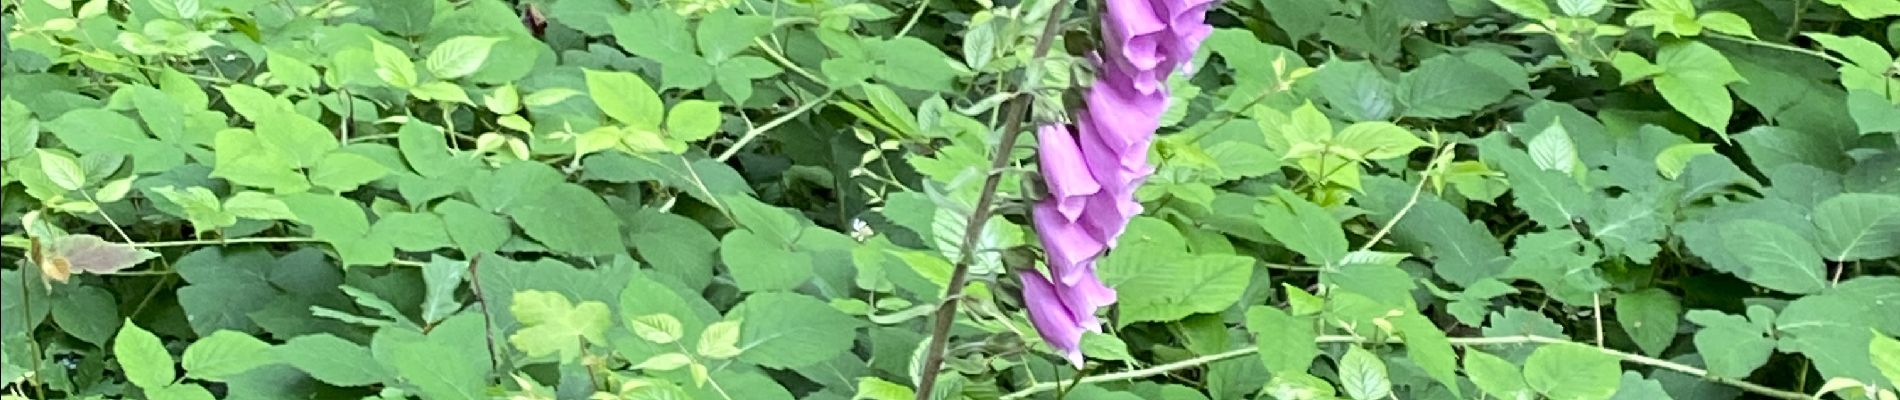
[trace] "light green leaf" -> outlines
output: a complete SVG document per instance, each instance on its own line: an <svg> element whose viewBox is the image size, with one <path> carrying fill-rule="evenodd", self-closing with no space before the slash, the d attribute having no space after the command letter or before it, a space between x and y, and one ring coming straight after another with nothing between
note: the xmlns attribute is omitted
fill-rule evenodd
<svg viewBox="0 0 1900 400"><path fill-rule="evenodd" d="M661 354L651 357L633 366L632 369L655 371L668 371L675 370L693 364L688 355L682 353L674 352Z"/></svg>
<svg viewBox="0 0 1900 400"><path fill-rule="evenodd" d="M425 62L426 67L436 78L448 80L460 78L476 72L487 58L494 45L503 39L477 36L459 36L438 44L431 52Z"/></svg>
<svg viewBox="0 0 1900 400"><path fill-rule="evenodd" d="M1467 376L1485 394L1501 399L1530 399L1536 397L1525 382L1523 375L1517 366L1499 357L1475 349L1464 352L1464 369Z"/></svg>
<svg viewBox="0 0 1900 400"><path fill-rule="evenodd" d="M1705 154L1716 154L1714 144L1704 143L1685 143L1668 147L1658 154L1655 161L1657 169L1668 179L1676 179L1688 165L1691 160L1697 156Z"/></svg>
<svg viewBox="0 0 1900 400"><path fill-rule="evenodd" d="M183 354L182 363L188 377L205 380L222 382L261 366L272 364L277 362L269 344L244 333L225 330L220 330L202 338L190 345Z"/></svg>
<svg viewBox="0 0 1900 400"><path fill-rule="evenodd" d="M1353 159L1382 160L1404 156L1416 149L1428 145L1424 141L1403 127L1382 121L1356 123L1341 130L1333 140L1334 152Z"/></svg>
<svg viewBox="0 0 1900 400"><path fill-rule="evenodd" d="M281 200L264 193L252 191L240 192L225 200L223 206L224 211L241 218L264 220L295 220L295 216Z"/></svg>
<svg viewBox="0 0 1900 400"><path fill-rule="evenodd" d="M1111 335L1093 332L1085 332L1079 346L1083 354L1091 358L1106 360L1135 361L1134 357L1128 353L1127 344L1119 338Z"/></svg>
<svg viewBox="0 0 1900 400"><path fill-rule="evenodd" d="M1850 15L1857 19L1868 20L1894 15L1900 15L1900 0L1823 0L1824 3L1839 6L1846 9Z"/></svg>
<svg viewBox="0 0 1900 400"><path fill-rule="evenodd" d="M373 55L377 67L375 71L376 75L384 81L398 88L406 89L415 86L418 82L417 72L413 61L401 50L379 40L371 40Z"/></svg>
<svg viewBox="0 0 1900 400"><path fill-rule="evenodd" d="M1306 372L1319 351L1314 341L1316 334L1313 319L1306 317L1295 317L1280 309L1263 306L1254 306L1249 309L1246 315L1246 327L1249 333L1255 336L1260 356L1268 371L1276 375Z"/></svg>
<svg viewBox="0 0 1900 400"><path fill-rule="evenodd" d="M263 116L256 120L255 131L259 139L267 146L276 150L277 154L287 155L296 167L313 167L324 157L339 147L338 141L328 128L314 120L295 113L280 113Z"/></svg>
<svg viewBox="0 0 1900 400"><path fill-rule="evenodd" d="M739 348L743 351L738 360L772 368L797 368L824 362L848 351L857 337L856 330L863 322L833 308L824 302L806 295L776 292L754 293L728 313L726 320L742 320Z"/></svg>
<svg viewBox="0 0 1900 400"><path fill-rule="evenodd" d="M1900 255L1900 196L1866 193L1846 193L1828 199L1816 206L1812 217L1820 233L1820 248L1828 259L1840 262L1883 259Z"/></svg>
<svg viewBox="0 0 1900 400"><path fill-rule="evenodd" d="M435 211L442 216L443 225L456 227L447 231L450 239L466 253L483 253L495 251L512 236L512 226L506 219L463 201L449 200L436 207Z"/></svg>
<svg viewBox="0 0 1900 400"><path fill-rule="evenodd" d="M637 75L626 72L584 70L589 96L603 113L621 123L638 129L657 130L663 120L664 106L654 89Z"/></svg>
<svg viewBox="0 0 1900 400"><path fill-rule="evenodd" d="M742 321L734 320L727 320L713 323L707 326L701 335L696 345L698 354L714 359L725 359L738 356L742 352L737 346L740 338Z"/></svg>
<svg viewBox="0 0 1900 400"><path fill-rule="evenodd" d="M1621 75L1621 80L1619 84L1624 85L1664 73L1666 69L1652 63L1638 54L1626 51L1620 51L1613 58L1611 62Z"/></svg>
<svg viewBox="0 0 1900 400"><path fill-rule="evenodd" d="M1558 0L1558 5L1566 15L1580 17L1586 17L1594 15L1601 11L1609 1L1606 0Z"/></svg>
<svg viewBox="0 0 1900 400"><path fill-rule="evenodd" d="M1680 320L1681 305L1674 295L1660 289L1651 288L1640 291L1618 295L1615 302L1616 319L1623 329L1640 348L1644 353L1654 356L1661 354L1675 337Z"/></svg>
<svg viewBox="0 0 1900 400"><path fill-rule="evenodd" d="M628 321L628 326L641 338L657 344L669 344L678 340L684 335L683 328L679 319L669 314L652 314L633 318Z"/></svg>
<svg viewBox="0 0 1900 400"><path fill-rule="evenodd" d="M32 116L32 111L19 101L14 100L11 96L6 96L4 100L0 100L0 110L0 161L10 160L19 157L25 156L28 151L36 147L40 134L40 123Z"/></svg>
<svg viewBox="0 0 1900 400"><path fill-rule="evenodd" d="M1527 385L1537 392L1553 399L1602 400L1614 396L1618 386L1621 372L1618 358L1585 345L1574 343L1547 344L1534 351L1525 362L1524 375Z"/></svg>
<svg viewBox="0 0 1900 400"><path fill-rule="evenodd" d="M875 377L863 377L858 380L857 392L851 399L856 400L898 400L915 399L916 393L912 388Z"/></svg>
<svg viewBox="0 0 1900 400"><path fill-rule="evenodd" d="M1723 55L1711 47L1696 41L1680 41L1666 45L1657 53L1657 64L1666 70L1654 80L1657 89L1672 107L1696 122L1715 131L1726 140L1728 136L1726 130L1728 121L1733 111L1733 104L1725 85L1743 80Z"/></svg>
<svg viewBox="0 0 1900 400"><path fill-rule="evenodd" d="M1736 14L1724 11L1710 11L1697 17L1696 22L1705 28L1720 33L1751 38L1760 40L1753 32L1752 28L1747 20Z"/></svg>
<svg viewBox="0 0 1900 400"><path fill-rule="evenodd" d="M1378 357L1359 347L1350 347L1340 362L1338 374L1346 393L1352 398L1358 400L1371 400L1385 398L1391 394L1391 385L1385 365Z"/></svg>
<svg viewBox="0 0 1900 400"><path fill-rule="evenodd" d="M562 363L575 361L581 354L582 339L595 345L605 345L605 333L612 324L606 304L592 300L575 305L563 294L552 292L529 290L515 293L509 311L524 327L511 336L508 341L531 357L543 357L556 354Z"/></svg>
<svg viewBox="0 0 1900 400"><path fill-rule="evenodd" d="M409 93L421 100L473 105L472 101L463 88L453 83L445 81L431 81L410 88Z"/></svg>
<svg viewBox="0 0 1900 400"><path fill-rule="evenodd" d="M1722 223L1719 234L1730 254L1749 268L1741 278L1764 287L1783 292L1801 294L1818 292L1826 286L1826 271L1821 256L1810 241L1785 226L1756 219L1744 219Z"/></svg>
<svg viewBox="0 0 1900 400"><path fill-rule="evenodd" d="M61 188L69 191L81 189L86 183L86 176L85 172L75 159L61 153L40 149L36 149L42 171L50 181Z"/></svg>
<svg viewBox="0 0 1900 400"><path fill-rule="evenodd" d="M1900 341L1882 334L1875 334L1870 342L1869 353L1875 367L1891 382L1900 382Z"/></svg>
<svg viewBox="0 0 1900 400"><path fill-rule="evenodd" d="M667 133L669 137L686 142L696 142L707 138L717 133L724 116L720 110L720 103L700 100L686 100L675 105L670 111L667 117Z"/></svg>
<svg viewBox="0 0 1900 400"><path fill-rule="evenodd" d="M1544 0L1491 0L1491 2L1504 9L1527 19L1536 20L1543 20L1551 17L1551 12Z"/></svg>
<svg viewBox="0 0 1900 400"><path fill-rule="evenodd" d="M347 152L333 152L320 159L309 173L309 178L313 184L333 190L339 193L352 192L362 185L386 176L389 170L381 164L367 157Z"/></svg>
<svg viewBox="0 0 1900 400"><path fill-rule="evenodd" d="M1120 324L1148 321L1174 321L1195 313L1214 313L1228 309L1238 301L1252 277L1254 261L1250 258L1230 255L1193 255L1152 242L1121 246L1101 263L1103 280L1121 294L1117 306L1120 311Z"/></svg>
<svg viewBox="0 0 1900 400"><path fill-rule="evenodd" d="M170 385L175 378L174 362L172 357L158 337L134 324L128 319L122 325L113 342L112 351L128 381L142 389L155 389Z"/></svg>
<svg viewBox="0 0 1900 400"><path fill-rule="evenodd" d="M1556 171L1571 174L1575 172L1576 166L1580 161L1575 145L1565 127L1559 121L1554 123L1528 141L1527 148L1532 160L1540 169Z"/></svg>
<svg viewBox="0 0 1900 400"><path fill-rule="evenodd" d="M1422 314L1408 312L1390 320L1406 344L1407 356L1432 379L1443 385L1455 395L1463 395L1457 373L1457 356L1444 332L1436 324L1433 320Z"/></svg>
<svg viewBox="0 0 1900 400"><path fill-rule="evenodd" d="M602 197L582 186L566 183L559 183L533 193L527 193L518 204L506 207L506 211L528 236L555 251L582 256L599 256L623 253L625 249L622 241L620 220L608 207ZM524 161L517 164L530 164L547 168L537 163Z"/></svg>
<svg viewBox="0 0 1900 400"><path fill-rule="evenodd" d="M270 49L267 53L265 61L272 77L288 86L296 88L307 89L314 87L321 82L321 76L309 63L285 53Z"/></svg>
<svg viewBox="0 0 1900 400"><path fill-rule="evenodd" d="M223 209L216 195L206 188L202 187L192 187L179 190L169 186L153 188L153 191L184 210L187 218L193 225L193 229L198 232L211 231L234 225L237 221L237 216Z"/></svg>

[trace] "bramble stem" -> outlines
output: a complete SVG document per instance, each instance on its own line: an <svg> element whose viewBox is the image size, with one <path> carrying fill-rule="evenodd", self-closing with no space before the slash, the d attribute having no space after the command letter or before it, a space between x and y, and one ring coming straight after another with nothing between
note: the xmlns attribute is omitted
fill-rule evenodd
<svg viewBox="0 0 1900 400"><path fill-rule="evenodd" d="M818 97L807 101L799 107L781 116L749 130L722 153L715 157L716 161L724 162L728 160L758 136L767 131L775 128L812 109L817 105L825 103L835 92L828 92Z"/></svg>
<svg viewBox="0 0 1900 400"><path fill-rule="evenodd" d="M1011 160L1010 156L1023 127L1023 120L1035 96L1024 96L1013 99L1007 112L1006 127L993 155L979 199L966 226L964 237L959 246L959 256L951 275L942 301L934 317L934 323L916 393L916 400L930 400L943 363L949 334L955 318L971 260L974 246L989 219L1003 172ZM1036 69L1049 51L1058 32L1065 12L1070 5L1070 0L1057 0L1048 15L1045 27L1037 41L1027 68ZM1027 76L1036 76L1030 72Z"/></svg>
<svg viewBox="0 0 1900 400"><path fill-rule="evenodd" d="M1620 361L1666 369L1693 376L1715 383L1732 386L1745 391L1770 398L1794 400L1811 398L1806 394L1767 387L1749 382L1712 376L1705 370L1682 364L1606 348L1589 347L1599 352L1617 357ZM1254 354L1258 351L1258 347L1249 347L1145 368L1088 377L1081 380L1082 384L1127 380L1154 376ZM1450 338L1449 343L1455 346L1506 345L1517 344L1578 344L1569 340L1529 335L1511 336L1463 338ZM1024 399L1034 394L1056 389L1056 385L1052 383L1042 383L1002 396L1002 400ZM1375 341L1360 337L1341 335L1327 335L1316 338L1315 343L1366 343ZM1385 343L1403 343L1398 338L1378 342Z"/></svg>

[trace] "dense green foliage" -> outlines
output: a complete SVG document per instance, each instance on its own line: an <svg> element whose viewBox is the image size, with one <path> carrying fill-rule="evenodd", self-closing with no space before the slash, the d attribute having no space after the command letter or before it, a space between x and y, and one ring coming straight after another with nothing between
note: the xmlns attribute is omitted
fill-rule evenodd
<svg viewBox="0 0 1900 400"><path fill-rule="evenodd" d="M6 398L841 399L1723 399L1744 397L1894 399L1900 366L1900 0L1227 0L1208 15L1217 28L1188 73L1170 78L1175 99L1151 159L1158 170L1138 194L1146 209L1099 266L1105 282L1121 291L1104 333L1086 336L1081 371L1052 355L1023 315L1014 273L1032 273L1041 257L1025 207L1040 197L1032 139L999 151L1007 105L1033 104L1032 122L1059 121L1088 77L1100 2L940 0L4 0L0 287L0 386ZM916 396L932 314L963 259L969 274L936 391ZM997 198L996 217L968 225L981 197ZM1039 37L1048 18L1059 18L1058 36ZM1056 41L1047 58L1031 56L1042 39ZM965 225L982 227L965 255ZM991 194L981 184L993 172L1003 180ZM989 172L992 156L1012 167Z"/></svg>

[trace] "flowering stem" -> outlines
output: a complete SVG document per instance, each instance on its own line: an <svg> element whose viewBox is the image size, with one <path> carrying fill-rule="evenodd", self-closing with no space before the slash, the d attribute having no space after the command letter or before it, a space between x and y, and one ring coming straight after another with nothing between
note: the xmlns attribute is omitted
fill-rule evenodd
<svg viewBox="0 0 1900 400"><path fill-rule="evenodd" d="M1006 127L994 152L980 196L966 225L965 234L959 246L959 256L951 275L944 295L934 317L934 323L916 393L916 400L930 399L943 363L949 334L955 318L971 260L974 246L990 216L1002 175L1011 160L1010 156L1023 127L1023 120L1035 96L1023 96L1012 100L1006 119ZM1048 15L1045 27L1037 41L1027 68L1034 69L1041 65L1040 61L1049 51L1058 33L1063 15L1070 6L1071 0L1057 0Z"/></svg>
<svg viewBox="0 0 1900 400"><path fill-rule="evenodd" d="M1607 348L1592 348L1599 352L1617 357L1620 361L1670 370L1697 377L1712 382L1735 387L1767 398L1784 399L1809 399L1807 394L1772 388L1740 380L1711 376L1708 371L1687 365ZM1259 351L1256 346L1238 349L1140 369L1088 377L1080 380L1080 383L1097 383L1144 378L1255 354ZM1531 335L1463 338L1450 338L1449 343L1455 346L1508 345L1519 344L1558 344L1575 343L1567 340ZM1316 338L1315 343L1365 343L1370 342L1403 343L1397 338L1380 341L1345 335L1324 335ZM1035 394L1055 389L1055 383L1042 383L999 397L1003 400L1023 399Z"/></svg>

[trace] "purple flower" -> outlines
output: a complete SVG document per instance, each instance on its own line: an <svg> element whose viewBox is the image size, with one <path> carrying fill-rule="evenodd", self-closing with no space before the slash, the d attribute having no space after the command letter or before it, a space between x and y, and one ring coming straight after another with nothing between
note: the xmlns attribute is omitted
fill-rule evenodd
<svg viewBox="0 0 1900 400"><path fill-rule="evenodd" d="M1096 260L1114 244L1131 219L1143 210L1133 193L1154 170L1147 162L1147 154L1162 115L1170 105L1165 79L1177 69L1186 69L1200 43L1212 32L1203 15L1213 0L1108 0L1102 23L1105 53L1089 56L1098 71L1096 82L1088 89L1083 110L1078 110L1073 131L1065 125L1044 125L1038 130L1039 164L1052 196L1035 206L1032 219L1047 256L1048 277L1030 270L1019 273L1030 318L1043 339L1079 368L1083 360L1079 345L1084 332L1100 332L1096 310L1114 304L1117 294L1096 276Z"/></svg>

